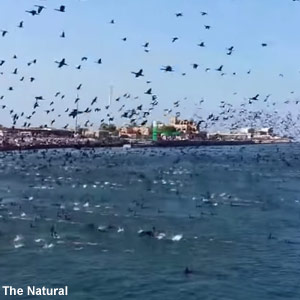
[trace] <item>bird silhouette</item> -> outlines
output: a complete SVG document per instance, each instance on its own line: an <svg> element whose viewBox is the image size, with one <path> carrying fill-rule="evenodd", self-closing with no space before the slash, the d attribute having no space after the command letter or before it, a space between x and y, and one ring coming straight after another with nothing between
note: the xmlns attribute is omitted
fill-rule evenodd
<svg viewBox="0 0 300 300"><path fill-rule="evenodd" d="M7 35L8 31L6 30L1 30L2 34L1 33L2 37L5 37Z"/></svg>
<svg viewBox="0 0 300 300"><path fill-rule="evenodd" d="M152 89L151 88L149 89L145 92L145 94L150 95L152 94Z"/></svg>
<svg viewBox="0 0 300 300"><path fill-rule="evenodd" d="M144 76L143 71L143 69L141 69L137 72L130 72L135 75L136 78L143 76Z"/></svg>
<svg viewBox="0 0 300 300"><path fill-rule="evenodd" d="M62 68L64 66L68 66L66 63L65 58L64 58L60 61L56 61L54 62L58 64L58 68Z"/></svg>
<svg viewBox="0 0 300 300"><path fill-rule="evenodd" d="M17 27L19 28L23 28L24 22L22 20L18 25Z"/></svg>
<svg viewBox="0 0 300 300"><path fill-rule="evenodd" d="M53 9L60 12L65 12L65 8L67 8L63 5L62 5L57 9Z"/></svg>
<svg viewBox="0 0 300 300"><path fill-rule="evenodd" d="M41 5L35 5L33 6L37 7L37 13L39 14L44 10L42 9L46 9L46 7Z"/></svg>
<svg viewBox="0 0 300 300"><path fill-rule="evenodd" d="M223 68L223 65L220 66L220 67L215 70L221 72L222 72Z"/></svg>
<svg viewBox="0 0 300 300"><path fill-rule="evenodd" d="M91 106L95 104L97 101L97 97L96 97L92 100L91 105Z"/></svg>
<svg viewBox="0 0 300 300"><path fill-rule="evenodd" d="M28 10L25 11L33 16L37 15L39 13L35 10L26 11Z"/></svg>
<svg viewBox="0 0 300 300"><path fill-rule="evenodd" d="M174 72L173 67L168 65L169 66L164 66L160 69L166 72Z"/></svg>

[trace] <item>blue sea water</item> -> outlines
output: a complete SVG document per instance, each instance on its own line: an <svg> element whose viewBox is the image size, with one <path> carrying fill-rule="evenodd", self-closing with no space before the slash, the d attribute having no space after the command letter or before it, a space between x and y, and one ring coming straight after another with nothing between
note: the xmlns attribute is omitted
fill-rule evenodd
<svg viewBox="0 0 300 300"><path fill-rule="evenodd" d="M7 285L24 288L29 285L52 287L69 286L69 299L145 299L229 299L236 300L271 299L300 299L300 146L296 144L270 145L168 149L133 149L59 150L0 153L0 286ZM154 236L141 236L141 230L148 231L155 227ZM18 296L19 299L37 299L37 297ZM184 274L186 266L191 270L191 274ZM6 299L3 294L1 289L0 299Z"/></svg>

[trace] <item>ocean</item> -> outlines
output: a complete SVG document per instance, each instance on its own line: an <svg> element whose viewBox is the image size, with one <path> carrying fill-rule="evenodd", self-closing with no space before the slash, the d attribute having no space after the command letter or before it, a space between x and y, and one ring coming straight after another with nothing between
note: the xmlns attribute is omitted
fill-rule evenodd
<svg viewBox="0 0 300 300"><path fill-rule="evenodd" d="M147 299L220 299L224 300L283 299L300 299L300 144L287 144L283 145L259 145L247 146L156 149L48 150L0 153L0 252L1 286L8 285L24 289L28 286L61 288L68 285L69 297L51 297L57 299L67 298L76 300ZM33 296L18 296L19 299L38 299ZM0 299L9 298L0 291Z"/></svg>

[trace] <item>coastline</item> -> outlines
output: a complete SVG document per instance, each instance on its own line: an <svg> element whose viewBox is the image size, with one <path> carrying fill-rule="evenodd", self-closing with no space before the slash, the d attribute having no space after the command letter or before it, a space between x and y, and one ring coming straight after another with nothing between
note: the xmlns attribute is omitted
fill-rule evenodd
<svg viewBox="0 0 300 300"><path fill-rule="evenodd" d="M128 141L108 142L93 142L87 141L86 143L50 144L41 144L11 145L0 145L0 152L17 151L37 150L58 149L77 149L106 148L121 148L129 144L129 148L165 148L188 147L196 147L219 146L235 146L252 145L285 144L289 144L294 142L288 141L256 142L252 140L250 141L208 141L210 140L202 141L194 141L184 140L182 141L165 141L149 142L145 143Z"/></svg>

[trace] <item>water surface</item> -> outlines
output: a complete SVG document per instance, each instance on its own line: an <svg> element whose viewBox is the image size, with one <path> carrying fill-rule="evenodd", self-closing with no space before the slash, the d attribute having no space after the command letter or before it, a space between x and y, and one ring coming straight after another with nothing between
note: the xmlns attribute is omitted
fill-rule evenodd
<svg viewBox="0 0 300 300"><path fill-rule="evenodd" d="M300 164L299 160L300 146L295 144L277 146L213 147L174 149L122 149L86 151L70 150L57 150L0 154L0 254L1 284L22 287L29 285L53 287L69 286L69 299L252 299L299 299L300 257ZM151 230L155 227L155 237L138 235L139 230ZM193 270L192 274L184 275L185 267Z"/></svg>

